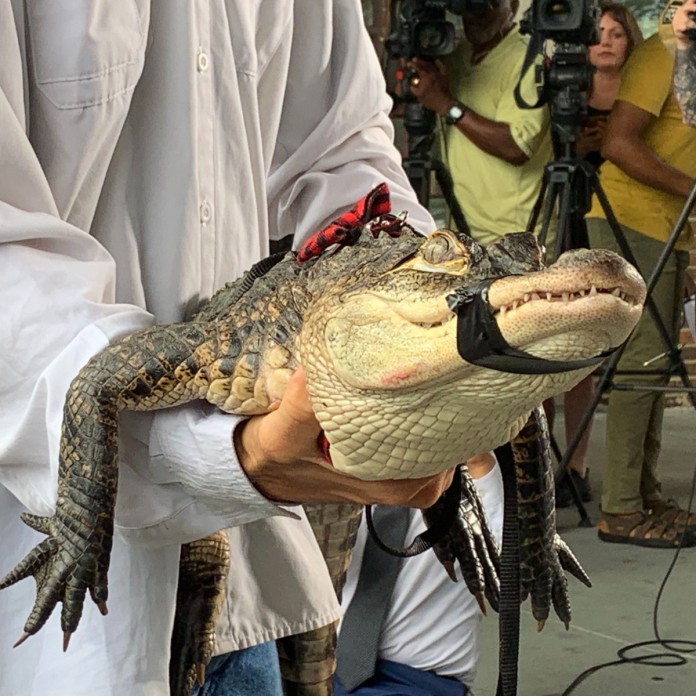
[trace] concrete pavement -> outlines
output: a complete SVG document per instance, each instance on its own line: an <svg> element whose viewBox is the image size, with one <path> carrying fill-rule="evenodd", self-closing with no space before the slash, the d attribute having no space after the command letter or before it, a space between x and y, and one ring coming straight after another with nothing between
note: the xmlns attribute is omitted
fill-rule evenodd
<svg viewBox="0 0 696 696"><path fill-rule="evenodd" d="M594 665L617 659L617 650L631 643L653 640L653 609L659 588L674 556L673 551L604 543L598 540L595 528L579 528L575 507L558 512L558 524L561 534L574 551L593 581L593 588L589 589L570 578L570 593L573 609L573 620L569 632L553 615L540 635L526 603L523 608L520 650L519 696L561 696L579 674ZM686 665L667 667L627 664L602 669L573 689L571 696L696 696L696 653L684 655ZM665 497L672 497L687 506L696 464L696 409L683 407L666 409L660 471ZM662 638L696 640L696 548L682 551L663 593L658 613L658 627ZM482 658L476 683L476 696L494 696L497 673L497 615L491 612L483 621ZM595 417L588 458L596 498L587 508L594 523L598 520L604 447L605 414L598 410ZM562 415L559 411L556 432L560 446L564 447ZM646 650L656 655L668 651L660 646L651 646Z"/></svg>

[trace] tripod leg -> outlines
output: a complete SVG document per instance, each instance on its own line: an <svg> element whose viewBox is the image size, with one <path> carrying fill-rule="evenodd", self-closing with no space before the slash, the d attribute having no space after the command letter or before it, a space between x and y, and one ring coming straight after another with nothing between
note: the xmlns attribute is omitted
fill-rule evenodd
<svg viewBox="0 0 696 696"><path fill-rule="evenodd" d="M454 193L454 183L449 171L441 161L433 159L431 162L431 166L435 174L436 180L442 192L444 199L453 221L458 231L471 237L471 230L467 222L463 211Z"/></svg>

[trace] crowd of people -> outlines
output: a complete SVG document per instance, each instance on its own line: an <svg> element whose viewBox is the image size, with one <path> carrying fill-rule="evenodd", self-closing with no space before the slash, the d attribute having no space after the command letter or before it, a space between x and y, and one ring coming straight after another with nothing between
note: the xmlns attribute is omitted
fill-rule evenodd
<svg viewBox="0 0 696 696"><path fill-rule="evenodd" d="M384 82L357 0L297 0L285 3L193 3L187 14L164 2L78 3L72 10L20 0L0 0L0 238L4 327L0 343L5 368L0 373L0 556L11 565L44 536L19 522L21 511L50 516L55 506L59 438L64 394L81 365L110 342L153 323L181 321L197 303L273 250L294 248L382 181L388 181L397 210L408 210L410 223L426 234L436 227L430 213L419 203L399 162ZM359 482L331 470L317 449L318 424L312 412L301 373L295 374L275 412L243 419L196 404L122 418L119 506L110 573L109 620L87 605L75 644L63 655L58 621L51 621L16 652L0 644L1 692L21 696L160 696L168 693L169 637L175 605L179 544L227 528L235 563L206 684L191 696L281 696L282 690L275 639L337 622L357 596L366 532L362 529L341 607L299 502L348 502L423 509L437 500L452 480L452 471L424 481ZM643 275L648 277L696 180L696 57L693 37L696 0L670 0L656 34L644 41L628 9L613 2L602 7L600 42L589 49L594 72L577 153L593 164ZM513 97L528 45L517 26L518 0L501 0L482 13L463 12L464 39L444 61L413 60L412 94L443 119L446 162L472 235L484 244L526 226L553 150L549 108L521 109ZM401 565L385 614L374 674L349 689L336 677L337 694L467 694L472 683L478 654L479 605L424 556ZM696 517L662 496L657 471L664 397L658 393L612 392L609 398L599 538L606 542L668 548L696 545ZM685 229L652 295L665 325L676 338L691 236ZM494 457L484 453L468 463L494 534L500 536L503 491ZM35 589L24 581L0 593L0 620L5 634L20 635ZM629 343L618 368L638 366L663 350L650 316L645 315ZM616 239L597 200L586 219L590 246L617 249ZM565 398L566 432L573 433L594 388L589 378ZM590 500L586 435L569 467L584 500ZM536 100L534 70L520 84L528 103ZM416 534L423 522L411 511L407 529ZM558 504L569 504L568 489L557 486ZM450 652L425 649L426 644L451 646Z"/></svg>

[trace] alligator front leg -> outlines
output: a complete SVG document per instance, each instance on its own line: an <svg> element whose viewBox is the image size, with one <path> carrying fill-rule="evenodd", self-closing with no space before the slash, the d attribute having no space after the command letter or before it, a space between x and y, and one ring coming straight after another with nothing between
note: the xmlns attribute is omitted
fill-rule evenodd
<svg viewBox="0 0 696 696"><path fill-rule="evenodd" d="M463 464L459 470L461 481L461 498L456 519L452 527L441 540L433 545L433 550L451 578L456 582L455 561L459 563L463 577L468 589L475 597L483 613L486 613L484 596L493 608L497 611L500 590L499 575L499 552L494 538L488 526L483 508L475 486L466 468ZM441 516L443 504L442 500L422 512L427 527L431 526Z"/></svg>
<svg viewBox="0 0 696 696"><path fill-rule="evenodd" d="M107 348L92 359L72 382L65 404L61 440L56 513L49 518L23 514L25 523L48 536L0 581L1 589L32 575L37 585L36 599L18 644L44 626L58 602L62 602L61 622L65 649L80 620L87 590L102 613L106 613L108 593L107 575L111 551L118 476L118 412L122 410L153 410L187 402L205 396L209 381L206 369L226 347L215 329L204 323L155 327L133 335Z"/></svg>
<svg viewBox="0 0 696 696"><path fill-rule="evenodd" d="M515 462L519 514L520 568L521 602L530 596L532 611L540 631L548 617L551 604L562 621L568 626L571 616L564 569L586 585L591 586L590 580L566 544L561 540L556 531L555 508L552 465L550 459L549 435L546 419L542 408L537 408L532 414L520 433L511 443Z"/></svg>

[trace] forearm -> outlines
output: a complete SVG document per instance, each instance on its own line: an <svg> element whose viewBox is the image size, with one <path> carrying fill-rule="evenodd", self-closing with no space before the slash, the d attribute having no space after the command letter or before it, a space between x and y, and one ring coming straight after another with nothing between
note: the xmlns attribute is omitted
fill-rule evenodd
<svg viewBox="0 0 696 696"><path fill-rule="evenodd" d="M696 126L696 43L690 42L686 48L677 50L676 56L674 78L674 91L681 108L684 122L690 125Z"/></svg>
<svg viewBox="0 0 696 696"><path fill-rule="evenodd" d="M611 138L606 140L602 150L602 155L638 182L673 195L684 197L688 196L694 184L694 179L668 164L654 153L640 138L615 135Z"/></svg>
<svg viewBox="0 0 696 696"><path fill-rule="evenodd" d="M497 122L484 117L471 110L467 110L464 115L456 125L456 128L480 149L489 154L516 166L520 166L528 161L528 157L516 143L512 136L510 127L507 123Z"/></svg>

